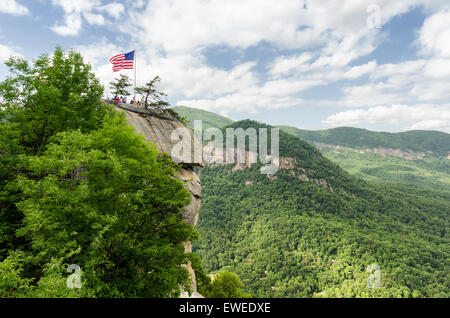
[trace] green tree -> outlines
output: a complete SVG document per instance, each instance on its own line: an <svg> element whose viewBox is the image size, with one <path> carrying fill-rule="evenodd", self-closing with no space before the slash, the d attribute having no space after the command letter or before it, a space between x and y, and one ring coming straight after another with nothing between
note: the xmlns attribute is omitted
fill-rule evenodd
<svg viewBox="0 0 450 318"><path fill-rule="evenodd" d="M128 89L132 86L130 78L126 75L120 74L120 77L115 79L115 81L113 81L109 82L110 88L111 89L115 99L120 95L126 96L129 95Z"/></svg>
<svg viewBox="0 0 450 318"><path fill-rule="evenodd" d="M1 133L2 151L10 155L15 153L22 152L29 154L37 154L51 136L58 132L71 129L80 129L84 131L93 130L104 115L106 110L101 100L103 93L103 88L91 70L91 66L84 63L81 54L71 51L65 55L61 48L57 48L52 56L44 54L31 64L22 58L11 58L5 63L9 68L10 76L0 84Z"/></svg>
<svg viewBox="0 0 450 318"><path fill-rule="evenodd" d="M102 119L111 108L102 103L103 88L91 70L91 66L84 63L81 54L71 51L66 54L58 47L55 51L51 56L45 53L32 63L20 58L11 58L6 62L10 75L0 85L0 259L7 257L7 251L22 248L27 248L27 238L17 238L15 231L21 226L22 214L17 209L15 204L21 197L20 190L11 182L20 170L19 163L23 155L39 155L48 143L52 136L59 132L78 128L82 133L97 129Z"/></svg>
<svg viewBox="0 0 450 318"><path fill-rule="evenodd" d="M180 265L187 263L183 242L197 238L193 228L182 220L181 209L189 203L189 196L181 181L173 178L177 167L167 158L158 159L157 148L146 143L143 137L136 135L123 114L114 113L106 117L101 128L86 135L79 131L63 132L55 136L42 155L24 157L22 171L17 180L17 186L23 193L23 200L16 204L24 216L23 221L24 226L17 231L19 237L27 237L31 242L28 266L32 265L37 273L34 277L39 280L38 289L50 291L56 286L59 290L64 291L64 280L56 273L39 272L39 268L46 268L50 259L59 264L78 264L83 270L84 292L99 297L169 297L178 295L180 285L188 286L188 271ZM22 282L17 278L18 287Z"/></svg>
<svg viewBox="0 0 450 318"><path fill-rule="evenodd" d="M200 257L196 254L192 253L189 258L191 262L192 269L194 270L196 279L197 287L198 292L204 296L208 293L211 282L211 278L206 274L202 266L202 261Z"/></svg>
<svg viewBox="0 0 450 318"><path fill-rule="evenodd" d="M58 47L53 56L43 55L32 64L17 58L10 59L7 64L12 73L0 86L0 296L5 297L157 297L177 296L180 286L189 286L187 270L181 265L187 263L183 242L195 239L197 234L182 218L181 208L189 203L190 196L180 180L172 178L178 167L167 157L159 157L156 148L150 145L129 126L124 115L101 102L103 88L78 53L70 52L66 55ZM78 264L82 270L82 286L80 290L67 288L66 280L69 275L66 271L68 264Z"/></svg>
<svg viewBox="0 0 450 318"><path fill-rule="evenodd" d="M158 91L156 85L160 82L160 78L161 77L157 76L147 83L142 87L137 87L136 90L137 93L145 97L144 105L146 109L150 106L150 107L162 109L166 108L169 104L165 101L164 102L163 98L168 95L163 92Z"/></svg>

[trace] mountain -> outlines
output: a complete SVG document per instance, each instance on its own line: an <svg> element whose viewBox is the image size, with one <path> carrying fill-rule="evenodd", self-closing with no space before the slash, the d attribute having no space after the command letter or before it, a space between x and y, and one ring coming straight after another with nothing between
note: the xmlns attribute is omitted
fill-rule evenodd
<svg viewBox="0 0 450 318"><path fill-rule="evenodd" d="M408 159L408 153L418 157L433 156L431 155L447 157L450 153L450 135L446 133L437 131L410 131L399 133L375 132L363 129L345 127L316 131L304 130L288 126L278 126L283 130L311 143L321 143L331 145L337 145L360 150L381 148L401 150ZM385 155L390 155L387 150ZM398 156L393 152L392 156ZM402 154L399 152L398 157Z"/></svg>
<svg viewBox="0 0 450 318"><path fill-rule="evenodd" d="M287 126L279 126L285 131L309 142L319 148L326 157L337 163L352 174L370 181L412 184L450 191L450 134L434 131L412 131L400 133L373 132L364 129L350 128L338 128L320 131L309 131Z"/></svg>
<svg viewBox="0 0 450 318"><path fill-rule="evenodd" d="M319 131L304 130L289 126L277 126L281 129L308 142L321 150L322 154L355 176L362 178L368 181L385 183L404 184L450 191L450 139L450 135L442 132L432 131L412 131L400 133L375 132L362 129L345 127ZM195 119L203 120L206 128L213 126L219 128L232 123L233 121L222 116L201 110L187 107L174 107L178 112L189 119L192 126Z"/></svg>
<svg viewBox="0 0 450 318"><path fill-rule="evenodd" d="M212 112L207 111L199 109L182 106L177 106L172 108L180 115L185 117L189 120L188 127L193 129L194 120L203 120L203 129L206 129L212 127L220 128L227 125L228 125L234 122L232 120L225 117Z"/></svg>
<svg viewBox="0 0 450 318"><path fill-rule="evenodd" d="M214 164L203 169L200 176L203 190L203 199L197 228L201 234L201 238L192 248L202 259L205 270L211 273L223 270L231 270L240 276L249 292L261 297L449 297L447 264L449 257L449 229L450 192L428 189L372 184L353 176L322 155L319 150L296 136L280 130L280 170L274 175L265 175L260 173L261 164L245 165L234 165ZM270 126L248 120L232 123L229 128L258 128Z"/></svg>

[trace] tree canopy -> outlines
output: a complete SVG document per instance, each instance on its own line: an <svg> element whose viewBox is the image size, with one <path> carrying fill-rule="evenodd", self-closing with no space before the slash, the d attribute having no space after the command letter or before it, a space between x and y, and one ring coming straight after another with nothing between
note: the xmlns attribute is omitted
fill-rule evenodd
<svg viewBox="0 0 450 318"><path fill-rule="evenodd" d="M0 270L0 297L160 297L177 296L181 286L189 286L187 269L180 265L188 263L182 243L196 238L196 233L182 218L182 208L189 203L190 197L182 182L173 177L178 168L168 157L160 156L155 146L149 144L128 125L124 114L101 102L103 90L88 64L84 63L80 54L73 52L65 53L58 47L52 56L43 55L32 64L17 58L10 59L7 63L11 70L10 77L0 83ZM68 288L68 267L71 263L79 267L80 288Z"/></svg>

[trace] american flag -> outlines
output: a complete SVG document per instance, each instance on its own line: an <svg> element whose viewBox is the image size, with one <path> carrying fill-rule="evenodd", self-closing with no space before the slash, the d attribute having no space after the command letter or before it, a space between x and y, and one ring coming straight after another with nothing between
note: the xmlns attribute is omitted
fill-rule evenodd
<svg viewBox="0 0 450 318"><path fill-rule="evenodd" d="M135 51L131 51L131 52L123 54L119 54L114 56L109 60L113 65L113 72L117 72L123 69L133 69L134 63L134 55Z"/></svg>

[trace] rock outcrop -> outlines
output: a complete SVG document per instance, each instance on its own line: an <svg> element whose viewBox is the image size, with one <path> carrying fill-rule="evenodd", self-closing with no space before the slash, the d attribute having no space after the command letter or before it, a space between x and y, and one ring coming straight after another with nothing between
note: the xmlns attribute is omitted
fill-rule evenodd
<svg viewBox="0 0 450 318"><path fill-rule="evenodd" d="M289 171L290 175L297 176L299 180L306 182L313 182L330 192L334 192L332 185L327 181L323 179L318 179L314 177L314 171L310 169L300 167L295 158L291 157L280 157L278 161L279 169ZM234 162L230 163L226 162L226 154L224 153L219 156L215 156L214 159L220 159L223 161L220 163L213 163L208 165L211 167L218 167L222 166L233 165L232 172L242 171L248 168L251 168L254 163L252 162L256 162L257 154L251 152L245 151L245 163L236 163L237 159L237 153L239 152L235 147L234 152ZM267 174L267 178L271 180L277 180L277 175ZM246 186L250 186L253 185L253 181L247 180L245 183Z"/></svg>
<svg viewBox="0 0 450 318"><path fill-rule="evenodd" d="M408 160L419 160L424 158L428 155L432 154L432 151L422 152L414 152L409 150L405 151L400 149L388 148L383 148L381 147L375 148L357 149L349 147L337 145L333 145L319 142L314 142L314 144L319 150L330 149L348 151L359 153L371 153L385 157L390 156L401 158Z"/></svg>
<svg viewBox="0 0 450 318"><path fill-rule="evenodd" d="M136 133L140 133L145 137L148 142L153 142L160 153L166 153L172 156L172 158L183 166L176 177L182 181L191 194L191 203L184 208L183 218L186 222L194 226L197 224L201 201L201 186L199 177L193 169L197 166L204 167L204 162L196 163L193 153L187 157L191 158L186 160L186 156L178 157L172 153L172 148L179 143L186 143L189 141L181 139L174 141L171 138L173 131L179 128L187 128L182 123L169 115L165 115L146 110L136 105L124 104L118 104L117 109L124 112L127 118L128 123L135 128ZM189 263L187 268L191 276L192 283L191 288L193 292L191 297L196 298L202 297L197 292L195 273ZM196 140L192 131L189 129L192 144L190 149L195 149L195 147L201 147ZM185 252L188 253L192 252L191 242L186 242L185 247ZM183 293L181 297L188 297L187 293Z"/></svg>

